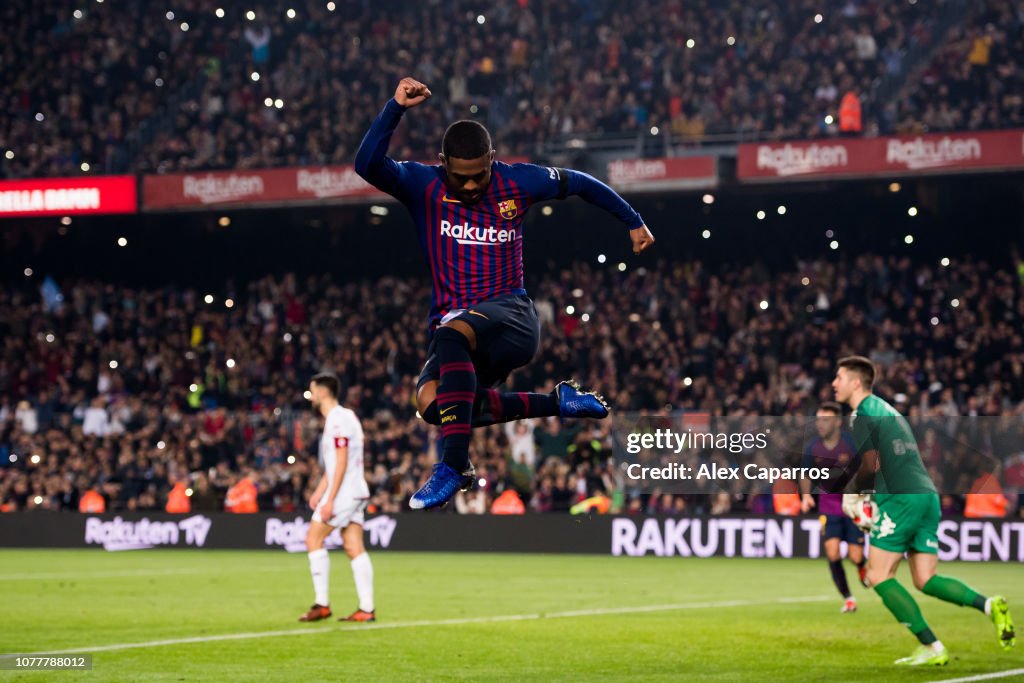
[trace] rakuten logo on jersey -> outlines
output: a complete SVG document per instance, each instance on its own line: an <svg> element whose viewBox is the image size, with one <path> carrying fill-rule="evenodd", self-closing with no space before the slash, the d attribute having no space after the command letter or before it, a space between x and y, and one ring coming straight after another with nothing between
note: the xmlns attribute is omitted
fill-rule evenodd
<svg viewBox="0 0 1024 683"><path fill-rule="evenodd" d="M461 245L492 245L513 242L519 237L515 229L497 229L493 226L487 227L482 227L465 224L453 224L446 220L441 220L441 236L453 238Z"/></svg>
<svg viewBox="0 0 1024 683"><path fill-rule="evenodd" d="M848 151L844 145L822 145L814 144L804 147L787 144L781 147L762 145L757 148L757 169L772 169L780 176L803 174L828 169L844 167L848 165Z"/></svg>
<svg viewBox="0 0 1024 683"><path fill-rule="evenodd" d="M921 137L906 141L895 139L889 140L886 150L886 162L892 164L901 164L912 170L938 167L982 158L981 141L974 137L960 138L952 138L947 136L937 140L927 140Z"/></svg>

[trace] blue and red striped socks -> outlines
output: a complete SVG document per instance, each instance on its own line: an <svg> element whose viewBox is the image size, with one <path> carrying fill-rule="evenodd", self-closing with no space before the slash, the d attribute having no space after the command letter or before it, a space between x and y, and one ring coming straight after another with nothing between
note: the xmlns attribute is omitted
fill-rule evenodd
<svg viewBox="0 0 1024 683"><path fill-rule="evenodd" d="M440 378L436 401L443 445L442 461L460 474L469 468L469 445L477 383L475 371L471 358L469 341L461 332L442 326L435 334L436 350L439 362Z"/></svg>
<svg viewBox="0 0 1024 683"><path fill-rule="evenodd" d="M473 419L473 426L480 427L527 418L555 416L560 415L557 398L553 394L547 393L503 392L493 389L479 389L476 394L476 406Z"/></svg>

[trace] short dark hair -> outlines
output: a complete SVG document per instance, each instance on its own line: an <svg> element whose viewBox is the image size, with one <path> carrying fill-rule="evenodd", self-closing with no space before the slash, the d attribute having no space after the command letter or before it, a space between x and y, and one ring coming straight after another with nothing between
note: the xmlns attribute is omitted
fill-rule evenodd
<svg viewBox="0 0 1024 683"><path fill-rule="evenodd" d="M847 369L848 372L856 373L860 376L863 386L866 391L871 391L875 378L875 367L873 362L869 359L863 356L849 356L839 360L838 367Z"/></svg>
<svg viewBox="0 0 1024 683"><path fill-rule="evenodd" d="M839 403L831 401L821 403L818 410L821 411L830 412L837 416L842 416L842 409Z"/></svg>
<svg viewBox="0 0 1024 683"><path fill-rule="evenodd" d="M338 398L340 391L340 380L333 372L324 371L314 375L311 382L319 386L325 387L334 398Z"/></svg>
<svg viewBox="0 0 1024 683"><path fill-rule="evenodd" d="M445 156L463 159L475 159L488 154L492 148L491 138L486 128L478 122L471 120L461 120L453 123L445 131L442 142L442 152Z"/></svg>

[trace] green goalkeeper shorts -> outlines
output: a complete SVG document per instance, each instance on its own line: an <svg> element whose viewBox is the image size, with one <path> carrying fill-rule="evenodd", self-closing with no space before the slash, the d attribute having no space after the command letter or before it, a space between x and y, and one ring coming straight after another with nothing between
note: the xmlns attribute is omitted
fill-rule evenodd
<svg viewBox="0 0 1024 683"><path fill-rule="evenodd" d="M922 493L920 494L879 494L876 499L879 509L879 516L870 536L870 545L894 553L915 552L936 554L938 550L937 530L941 517L940 497L934 493Z"/></svg>

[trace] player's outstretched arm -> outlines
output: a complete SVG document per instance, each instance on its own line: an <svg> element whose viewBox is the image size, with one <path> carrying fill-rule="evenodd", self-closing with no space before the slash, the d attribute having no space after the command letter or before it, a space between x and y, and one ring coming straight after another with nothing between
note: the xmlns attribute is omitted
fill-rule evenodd
<svg viewBox="0 0 1024 683"><path fill-rule="evenodd" d="M553 198L564 199L570 196L578 196L589 203L599 206L615 216L629 228L633 251L638 255L651 246L655 239L638 212L616 192L606 184L586 173L571 169L542 167L524 164L520 166L528 172L528 185L535 200L540 201Z"/></svg>
<svg viewBox="0 0 1024 683"><path fill-rule="evenodd" d="M383 110L373 122L363 139L357 152L355 162L355 170L362 178L382 191L395 195L401 188L406 180L404 167L386 155L392 135L406 109L416 106L431 96L431 92L427 86L411 78L403 78L396 89L395 96L387 102Z"/></svg>

